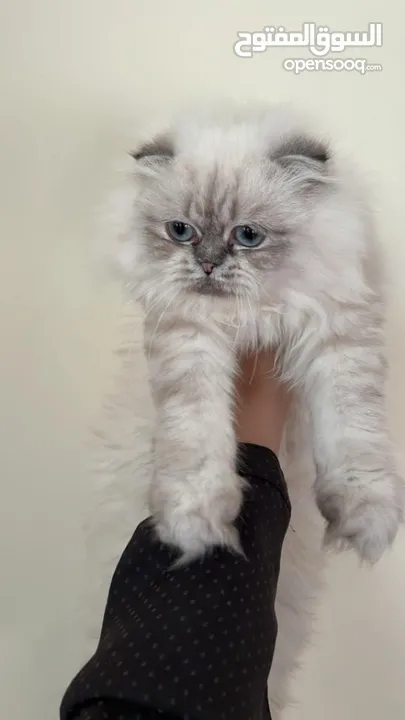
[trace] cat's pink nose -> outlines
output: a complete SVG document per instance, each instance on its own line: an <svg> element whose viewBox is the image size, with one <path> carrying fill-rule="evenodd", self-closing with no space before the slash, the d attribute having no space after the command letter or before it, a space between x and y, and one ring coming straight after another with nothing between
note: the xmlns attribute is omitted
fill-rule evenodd
<svg viewBox="0 0 405 720"><path fill-rule="evenodd" d="M203 262L202 265L202 267L204 271L207 275L210 275L212 272L215 266L213 263L207 262Z"/></svg>

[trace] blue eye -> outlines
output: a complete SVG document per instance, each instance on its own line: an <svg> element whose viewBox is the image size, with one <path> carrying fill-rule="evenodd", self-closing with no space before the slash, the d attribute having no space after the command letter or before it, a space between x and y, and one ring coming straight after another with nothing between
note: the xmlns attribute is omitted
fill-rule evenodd
<svg viewBox="0 0 405 720"><path fill-rule="evenodd" d="M246 225L242 226L237 226L233 229L232 234L234 238L235 242L241 246L248 248L254 248L259 246L263 241L265 236L261 233L250 226Z"/></svg>
<svg viewBox="0 0 405 720"><path fill-rule="evenodd" d="M166 223L166 229L168 233L172 240L179 243L185 243L189 242L194 239L197 235L196 231L194 227L186 223L179 221L173 221Z"/></svg>

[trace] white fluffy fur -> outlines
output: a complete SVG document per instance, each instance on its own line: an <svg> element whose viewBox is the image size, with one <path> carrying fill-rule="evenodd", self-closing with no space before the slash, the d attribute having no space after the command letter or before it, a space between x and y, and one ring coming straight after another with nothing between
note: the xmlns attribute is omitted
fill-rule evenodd
<svg viewBox="0 0 405 720"><path fill-rule="evenodd" d="M232 424L232 392L236 350L266 346L279 347L281 375L296 387L297 401L288 429L281 458L292 499L293 517L284 548L278 596L279 638L271 677L273 713L284 708L287 698L286 679L295 666L308 631L309 603L317 588L322 561L319 519L311 489L315 479L315 499L327 522L326 540L353 547L365 559L374 563L393 540L403 516L403 484L398 475L387 428L384 404L385 373L382 293L373 267L375 258L372 219L360 185L353 171L333 158L323 176L314 162L301 162L267 183L262 161L286 140L303 131L295 120L273 109L263 112L185 122L172 131L179 160L141 163L134 169L117 201L118 256L134 300L140 299L146 311L146 342L149 371L157 415L154 420L151 403L145 398L146 376L140 345L130 351L115 412L115 436L107 441L116 456L107 472L118 512L113 525L126 529L115 547L117 554L139 518L136 514L140 484L149 486L149 507L154 515L159 535L191 557L217 542L238 545L233 523L241 502L241 484L234 470L235 440ZM246 179L245 206L252 196L274 198L283 217L293 220L290 249L273 270L256 275L241 254L237 271L246 284L238 297L217 298L189 293L182 285L177 270L180 262L193 280L202 272L189 256L175 254L163 264L157 244L153 253L142 211L161 207L174 213L165 219L178 219L175 193L185 194L194 181L197 193L213 167L220 167L223 187L232 187L236 169L243 168ZM312 182L321 186L306 206L300 188ZM169 243L154 217L155 242ZM190 166L195 178L177 181ZM154 455L148 446L153 423ZM140 458L145 456L144 473L139 468ZM101 547L110 543L106 534Z"/></svg>

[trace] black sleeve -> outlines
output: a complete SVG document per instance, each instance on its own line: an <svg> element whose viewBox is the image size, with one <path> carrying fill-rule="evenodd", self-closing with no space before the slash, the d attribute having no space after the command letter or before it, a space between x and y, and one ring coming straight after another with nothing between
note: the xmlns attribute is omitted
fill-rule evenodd
<svg viewBox="0 0 405 720"><path fill-rule="evenodd" d="M248 480L242 511L237 521L245 556L217 547L210 554L185 566L172 568L177 556L176 550L157 542L148 519L138 527L123 554L112 579L98 647L94 655L72 682L63 699L60 712L60 720L160 720L164 717L194 720L268 720L267 681L272 661L277 632L277 624L274 608L282 545L290 519L291 509L284 479L277 458L270 450L254 445L239 445L238 471Z"/></svg>

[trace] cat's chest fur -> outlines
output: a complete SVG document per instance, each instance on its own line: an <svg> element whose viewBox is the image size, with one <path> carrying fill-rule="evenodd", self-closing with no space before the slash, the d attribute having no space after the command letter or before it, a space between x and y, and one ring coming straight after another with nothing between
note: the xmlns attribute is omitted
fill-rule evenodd
<svg viewBox="0 0 405 720"><path fill-rule="evenodd" d="M218 333L218 338L224 339L233 345L236 351L254 350L265 347L279 347L294 324L300 324L300 320L292 308L288 308L286 304L281 302L254 306L236 302L219 302L213 299L209 303L206 299L201 303L192 302L182 304L181 308L172 311L173 320L182 320L211 335Z"/></svg>

